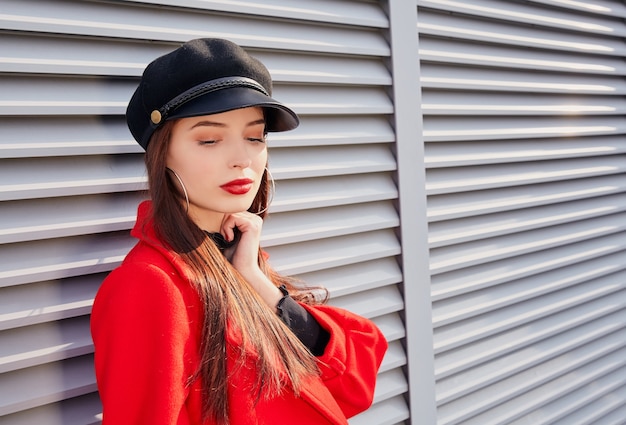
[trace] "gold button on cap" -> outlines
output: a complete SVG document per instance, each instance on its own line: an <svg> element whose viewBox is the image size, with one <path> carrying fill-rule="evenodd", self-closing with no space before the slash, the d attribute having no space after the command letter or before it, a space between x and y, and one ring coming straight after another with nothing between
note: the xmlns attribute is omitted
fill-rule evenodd
<svg viewBox="0 0 626 425"><path fill-rule="evenodd" d="M162 117L161 113L157 110L153 110L150 116L152 123L157 124L159 124L161 121Z"/></svg>

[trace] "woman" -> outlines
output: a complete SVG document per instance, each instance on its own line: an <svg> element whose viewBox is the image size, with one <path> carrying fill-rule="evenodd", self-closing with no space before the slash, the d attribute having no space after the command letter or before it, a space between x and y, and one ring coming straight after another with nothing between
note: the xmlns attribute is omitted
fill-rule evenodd
<svg viewBox="0 0 626 425"><path fill-rule="evenodd" d="M309 290L272 270L258 245L271 187L267 164L266 132L291 130L298 125L298 116L287 107L271 98L271 78L266 68L237 45L221 39L197 39L149 63L127 109L127 121L134 138L144 148L151 200L141 203L132 235L140 240L118 268L111 272L100 288L92 309L91 329L95 347L95 366L105 425L137 425L347 424L346 418L365 410L372 401L377 372L388 344L374 323L341 309L316 303Z"/></svg>

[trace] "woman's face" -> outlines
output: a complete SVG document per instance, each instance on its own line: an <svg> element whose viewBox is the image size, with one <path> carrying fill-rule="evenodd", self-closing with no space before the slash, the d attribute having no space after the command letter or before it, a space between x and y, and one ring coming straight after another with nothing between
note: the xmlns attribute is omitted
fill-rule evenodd
<svg viewBox="0 0 626 425"><path fill-rule="evenodd" d="M250 206L258 191L267 161L267 147L265 141L265 123L262 108L250 107L216 114L178 119L174 122L166 161L167 167L176 172L185 185L189 199L189 216L201 229L209 231L218 231L225 214L246 211ZM173 181L178 184L174 177Z"/></svg>

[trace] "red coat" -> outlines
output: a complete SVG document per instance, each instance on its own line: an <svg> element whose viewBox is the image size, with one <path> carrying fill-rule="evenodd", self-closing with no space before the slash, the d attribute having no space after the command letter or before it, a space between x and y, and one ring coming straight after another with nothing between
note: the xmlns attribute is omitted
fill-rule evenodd
<svg viewBox="0 0 626 425"><path fill-rule="evenodd" d="M91 330L95 348L95 371L103 407L103 425L201 425L201 395L199 379L188 387L185 382L198 370L201 327L203 320L201 302L196 292L184 277L182 262L159 244L150 223L143 224L150 205L147 201L140 206L138 219L132 234L140 240L127 256L124 262L106 278L97 294L92 311ZM258 401L249 386L255 374L253 358L227 383L231 425L292 424L306 425L347 424L347 419L371 406L377 372L388 344L380 331L371 321L336 307L304 305L331 337L325 351L317 360L322 376L310 378L297 398L292 392L268 401ZM227 329L227 364L231 365L240 340L234 331Z"/></svg>

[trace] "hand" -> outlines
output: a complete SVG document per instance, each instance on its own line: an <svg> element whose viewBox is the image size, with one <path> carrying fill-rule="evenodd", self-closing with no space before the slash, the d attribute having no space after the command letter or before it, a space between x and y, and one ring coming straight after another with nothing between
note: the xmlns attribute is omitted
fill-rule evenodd
<svg viewBox="0 0 626 425"><path fill-rule="evenodd" d="M221 225L221 233L228 242L232 242L238 236L238 240L235 245L227 249L226 256L234 267L245 277L251 273L255 273L260 270L258 266L258 252L263 221L257 215L247 212L236 213L225 215Z"/></svg>
<svg viewBox="0 0 626 425"><path fill-rule="evenodd" d="M282 293L267 277L262 271L259 266L258 259L261 233L263 221L261 217L248 212L240 212L224 216L221 226L221 232L227 241L232 241L235 237L235 227L239 234L239 241L230 249L234 251L228 254L231 264L256 291L271 309L275 309L278 302L282 297Z"/></svg>

